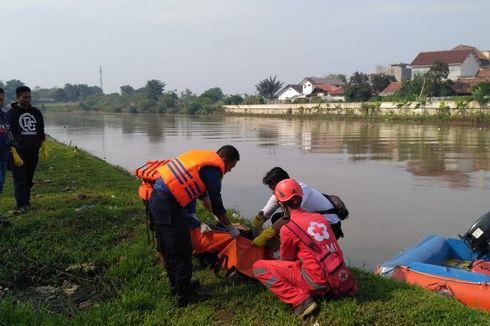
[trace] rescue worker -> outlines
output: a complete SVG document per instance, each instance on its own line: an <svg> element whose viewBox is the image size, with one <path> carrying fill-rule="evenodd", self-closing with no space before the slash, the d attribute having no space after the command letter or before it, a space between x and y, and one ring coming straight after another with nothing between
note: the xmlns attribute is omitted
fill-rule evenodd
<svg viewBox="0 0 490 326"><path fill-rule="evenodd" d="M239 161L239 151L231 145L225 145L216 152L208 150L193 150L182 154L161 167L157 170L160 177L155 183L150 199L150 208L154 223L158 249L164 257L165 266L171 287L171 292L177 296L177 306L182 307L204 298L196 293L200 285L199 281L191 281L192 275L192 248L187 217L195 208L195 201L199 196L218 218L235 239L240 233L231 223L223 204L221 194L221 180L224 174L231 171Z"/></svg>
<svg viewBox="0 0 490 326"><path fill-rule="evenodd" d="M261 231L263 223L268 220L279 207L279 203L273 194L265 206L252 220L252 228L255 234L261 233L251 242L256 246L263 247L267 241L279 233L280 228L288 221L287 218L278 218L275 222L272 218L273 225ZM333 204L320 192L312 187L300 182L301 189L304 194L301 206L304 209L311 212L319 212L328 210L334 208ZM286 171L279 167L275 167L267 172L263 179L263 184L267 186L273 193L276 186L280 181L290 178ZM337 240L344 235L341 226L341 221L336 214L323 214L324 218L329 222Z"/></svg>
<svg viewBox="0 0 490 326"><path fill-rule="evenodd" d="M312 297L324 296L329 290L329 283L323 266L315 257L312 249L308 247L287 227L281 227L280 232L280 260L260 260L254 263L253 268L254 276L282 301L292 306L295 315L299 318L303 318L314 312L319 307ZM330 247L342 256L341 250L330 226L321 214L308 212L300 208L304 194L300 185L294 179L286 179L281 181L275 186L274 195L286 215L290 216L291 221L296 223L305 232L316 240L321 239L321 245Z"/></svg>

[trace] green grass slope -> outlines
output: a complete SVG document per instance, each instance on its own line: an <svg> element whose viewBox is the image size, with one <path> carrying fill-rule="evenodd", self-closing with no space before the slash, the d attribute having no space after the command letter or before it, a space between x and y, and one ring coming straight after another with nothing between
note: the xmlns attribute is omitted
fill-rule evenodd
<svg viewBox="0 0 490 326"><path fill-rule="evenodd" d="M276 298L257 282L243 277L219 278L210 270L195 263L195 277L203 283L203 290L211 296L209 300L180 309L174 308L174 300L170 293L165 273L155 257L153 248L147 238L143 206L137 195L138 181L127 173L74 148L51 142L49 160L40 162L35 178L32 203L36 209L25 214L9 216L10 226L0 228L0 325L255 325L288 325L300 323L293 317L290 309ZM490 317L487 313L467 308L453 299L449 299L409 285L379 278L367 272L354 270L360 286L359 297L334 301L327 299L322 300L319 314L306 320L304 324L335 325L490 325ZM10 172L0 204L0 211L5 214L14 207Z"/></svg>

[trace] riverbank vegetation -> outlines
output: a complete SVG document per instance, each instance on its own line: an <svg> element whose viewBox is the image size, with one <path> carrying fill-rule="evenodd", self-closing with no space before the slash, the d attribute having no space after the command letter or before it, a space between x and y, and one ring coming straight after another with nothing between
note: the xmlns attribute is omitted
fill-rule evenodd
<svg viewBox="0 0 490 326"><path fill-rule="evenodd" d="M367 74L360 72L353 73L349 78L341 74L330 74L325 77L343 82L345 102L329 102L328 98L316 96L299 97L291 101L282 101L281 104L321 104L330 105L336 110L316 110L319 114L332 116L332 111L337 115L342 103L361 103L361 112L351 112L347 109L342 109L342 117L375 118L381 116L385 119L396 120L438 120L457 119L479 121L488 121L490 93L490 81L484 81L470 86L459 81L448 80L449 68L447 64L435 62L426 73L416 75L411 79L403 82L400 89L390 96L380 96L380 92L394 80L393 76L382 74ZM121 85L119 93L104 94L101 88L84 84L67 84L62 88L55 87L44 89L37 87L33 88L33 101L42 109L52 111L99 111L119 113L159 113L206 114L223 112L223 105L238 105L278 103L276 96L283 83L275 77L270 76L255 85L256 95L238 94L225 95L219 87L211 88L197 95L188 89L180 92L176 90L166 90L166 83L156 79L148 80L143 87L135 88L130 85ZM15 100L15 88L24 84L19 80L11 80L4 83L0 81L0 87L5 88L7 103ZM417 114L414 109L423 108L433 101L440 101L440 106L435 115ZM380 105L387 102L395 104L397 109L402 109L404 114L381 114ZM477 103L479 110L476 114L470 113L470 102ZM456 107L451 108L445 102L456 102Z"/></svg>
<svg viewBox="0 0 490 326"><path fill-rule="evenodd" d="M295 320L290 310L257 282L238 275L233 278L219 278L210 270L195 263L195 277L204 284L204 291L211 295L209 300L181 309L174 308L174 303L165 274L154 254L154 249L147 236L143 206L137 195L138 181L122 169L116 168L75 148L50 142L50 155L47 161L41 161L36 174L33 195L34 210L22 215L9 215L10 226L0 226L0 320L3 325L140 325L214 325L245 324L249 325L294 324ZM441 325L454 324L477 325L490 324L490 317L487 313L467 308L456 301L406 284L380 278L366 271L353 269L361 289L358 297L340 300L322 299L320 313L308 319L306 324L335 325L411 325L426 324ZM1 212L5 213L14 206L10 173L0 204Z"/></svg>
<svg viewBox="0 0 490 326"><path fill-rule="evenodd" d="M120 86L120 93L104 94L101 88L84 84L66 84L62 89L57 87L45 89L37 87L33 89L33 103L43 109L53 111L102 111L119 113L123 112L136 113L172 113L195 114L207 114L220 111L222 106L228 104L254 103L258 101L257 96L241 95L225 95L221 89L217 87L209 89L200 94L196 94L187 89L179 93L175 90L165 90L166 84L159 80L148 80L143 88L135 88L129 85ZM11 80L4 83L0 82L0 86L6 90L6 104L15 100L15 88L24 84L21 80Z"/></svg>

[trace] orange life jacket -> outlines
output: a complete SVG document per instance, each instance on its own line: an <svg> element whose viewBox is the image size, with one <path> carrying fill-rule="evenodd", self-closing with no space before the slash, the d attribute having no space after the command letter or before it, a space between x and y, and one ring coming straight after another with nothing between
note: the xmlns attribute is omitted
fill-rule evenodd
<svg viewBox="0 0 490 326"><path fill-rule="evenodd" d="M199 170L205 166L211 166L218 167L223 175L224 173L224 161L216 152L205 150L194 150L185 153L172 160L170 160L164 165L158 168L157 171L164 181L167 187L173 195L178 203L183 207L187 206L190 202L206 191L206 187L199 175Z"/></svg>
<svg viewBox="0 0 490 326"><path fill-rule="evenodd" d="M148 160L144 165L134 170L134 175L138 177L141 181L140 188L139 186L138 193L139 197L144 201L146 206L150 198L150 196L153 189L154 184L160 176L157 171L158 168L166 164L169 160Z"/></svg>

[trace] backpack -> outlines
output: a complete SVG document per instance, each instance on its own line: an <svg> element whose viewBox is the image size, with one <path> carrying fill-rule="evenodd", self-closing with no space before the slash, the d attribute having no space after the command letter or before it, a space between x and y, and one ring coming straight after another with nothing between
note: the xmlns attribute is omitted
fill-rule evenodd
<svg viewBox="0 0 490 326"><path fill-rule="evenodd" d="M340 220L344 220L348 218L349 214L349 212L345 204L339 196L335 195L331 195L323 194L323 196L327 198L332 204L335 207L330 209L321 211L317 211L317 213L324 214L336 214L339 218Z"/></svg>
<svg viewBox="0 0 490 326"><path fill-rule="evenodd" d="M159 167L164 165L170 160L148 160L145 164L134 170L134 175L140 179L141 183L138 192L139 197L142 199L145 207L146 216L146 220L148 235L149 240L150 238L150 231L154 231L154 222L149 206L149 202L151 194L153 190L153 186L156 181L159 177L157 170Z"/></svg>
<svg viewBox="0 0 490 326"><path fill-rule="evenodd" d="M293 221L289 221L285 226L303 242L307 247L311 249L317 262L322 266L326 276L330 291L334 297L349 296L356 296L358 289L357 284L351 272L345 264L342 257L336 252L332 252L329 250L320 246L314 241L310 237L300 226Z"/></svg>

